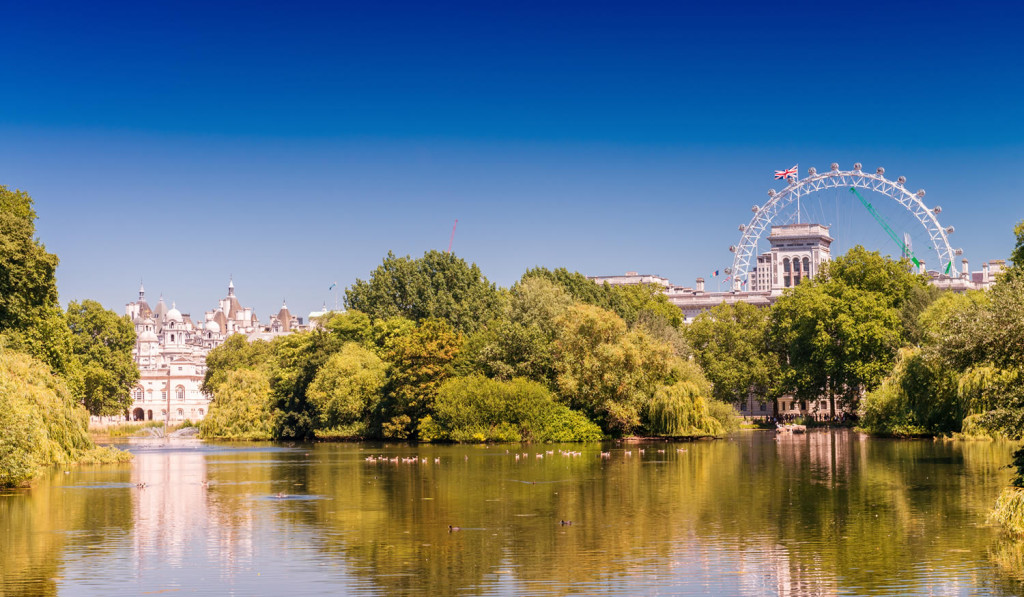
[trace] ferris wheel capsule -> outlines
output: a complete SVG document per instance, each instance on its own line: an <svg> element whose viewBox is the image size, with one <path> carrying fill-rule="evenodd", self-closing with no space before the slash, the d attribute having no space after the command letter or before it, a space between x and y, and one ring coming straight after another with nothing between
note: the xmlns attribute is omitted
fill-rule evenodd
<svg viewBox="0 0 1024 597"><path fill-rule="evenodd" d="M830 169L835 172L836 171L838 171L839 167L838 163L833 162L830 166Z"/></svg>
<svg viewBox="0 0 1024 597"><path fill-rule="evenodd" d="M735 253L737 249L735 245L733 245L729 247L729 251Z"/></svg>
<svg viewBox="0 0 1024 597"><path fill-rule="evenodd" d="M947 235L952 234L955 232L955 228L952 226L950 226L946 228L945 231Z"/></svg>
<svg viewBox="0 0 1024 597"><path fill-rule="evenodd" d="M876 170L876 174L879 175L884 175L885 171L884 167L878 167Z"/></svg>
<svg viewBox="0 0 1024 597"><path fill-rule="evenodd" d="M899 176L897 180L897 183L902 186L903 185L906 183L906 177L904 176Z"/></svg>
<svg viewBox="0 0 1024 597"><path fill-rule="evenodd" d="M958 248L954 250L954 254L958 256L963 255L964 252L962 248Z"/></svg>
<svg viewBox="0 0 1024 597"><path fill-rule="evenodd" d="M937 206L934 207L932 211L936 214L940 214L942 211L942 207L937 205Z"/></svg>
<svg viewBox="0 0 1024 597"><path fill-rule="evenodd" d="M744 232L746 230L746 226L742 224L741 223L738 227L738 229L740 232Z"/></svg>
<svg viewBox="0 0 1024 597"><path fill-rule="evenodd" d="M918 198L922 198L924 197L926 193L924 189L921 189L917 191L916 195Z"/></svg>
<svg viewBox="0 0 1024 597"><path fill-rule="evenodd" d="M858 162L854 164L854 171L860 172L862 169L862 164Z"/></svg>
<svg viewBox="0 0 1024 597"><path fill-rule="evenodd" d="M808 168L808 174L809 176L813 176L816 175L816 168L812 166Z"/></svg>
<svg viewBox="0 0 1024 597"><path fill-rule="evenodd" d="M769 197L774 197L776 194L776 190L774 189L769 189L768 194Z"/></svg>
<svg viewBox="0 0 1024 597"><path fill-rule="evenodd" d="M756 205L755 205L751 207L751 211L756 214L757 213L760 211L760 207ZM772 193L774 192L773 190Z"/></svg>

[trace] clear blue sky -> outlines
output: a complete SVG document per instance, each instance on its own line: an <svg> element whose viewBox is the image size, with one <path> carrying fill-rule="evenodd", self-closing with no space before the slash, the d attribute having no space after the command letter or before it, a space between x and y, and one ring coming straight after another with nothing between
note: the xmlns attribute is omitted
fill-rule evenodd
<svg viewBox="0 0 1024 597"><path fill-rule="evenodd" d="M326 288L365 278L389 250L402 255L447 248L453 219L460 220L453 248L499 285L510 285L530 266L563 266L592 275L638 270L685 283L731 264L730 246L753 203L764 203L774 168L863 164L925 188L973 265L1009 254L1013 223L1024 218L1024 15L1018 4L914 2L860 3L546 3L275 3L242 2L6 3L0 10L0 183L29 191L37 202L39 236L62 259L58 275L62 301L92 297L121 313L143 277L151 298L161 293L193 315L213 307L233 273L238 295L264 319L286 298L293 311L303 314L333 299Z"/></svg>

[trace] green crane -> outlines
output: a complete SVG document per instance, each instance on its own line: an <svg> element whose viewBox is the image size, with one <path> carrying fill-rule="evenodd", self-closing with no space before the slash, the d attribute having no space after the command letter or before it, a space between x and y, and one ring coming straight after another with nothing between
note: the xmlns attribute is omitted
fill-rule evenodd
<svg viewBox="0 0 1024 597"><path fill-rule="evenodd" d="M898 235L888 224L885 220L865 198L857 191L855 187L850 187L850 192L854 194L876 221L886 232L890 237L900 248L903 255L908 256L914 265L919 268L921 264L914 254L909 245L902 239Z"/></svg>

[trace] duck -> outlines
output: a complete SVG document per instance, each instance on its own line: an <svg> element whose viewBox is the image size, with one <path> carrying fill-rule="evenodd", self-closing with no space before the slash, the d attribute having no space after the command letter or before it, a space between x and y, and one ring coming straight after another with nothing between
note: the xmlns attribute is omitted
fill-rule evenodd
<svg viewBox="0 0 1024 597"><path fill-rule="evenodd" d="M560 520L560 525L563 526L570 526L574 523L570 520Z"/></svg>
<svg viewBox="0 0 1024 597"><path fill-rule="evenodd" d="M448 525L449 532L454 532L461 531L461 528L457 526Z"/></svg>
<svg viewBox="0 0 1024 597"><path fill-rule="evenodd" d="M144 482L140 482L136 484L136 487L139 489L143 489L147 487L149 485L148 484Z"/></svg>
<svg viewBox="0 0 1024 597"><path fill-rule="evenodd" d="M289 496L287 496L287 495L282 492L278 492L274 497L277 499L283 499Z"/></svg>

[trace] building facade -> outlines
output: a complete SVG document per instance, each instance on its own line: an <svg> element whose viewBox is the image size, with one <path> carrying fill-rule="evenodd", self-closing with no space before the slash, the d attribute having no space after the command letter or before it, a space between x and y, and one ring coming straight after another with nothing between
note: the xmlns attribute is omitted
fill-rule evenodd
<svg viewBox="0 0 1024 597"><path fill-rule="evenodd" d="M126 414L129 421L161 421L173 423L202 420L208 412L211 398L201 390L206 370L206 355L233 334L244 334L248 340L269 340L285 334L308 329L301 317L292 316L286 304L265 324L261 323L252 308L243 306L236 296L233 281L229 281L227 295L218 301L217 307L204 313L203 318L195 322L189 314L180 312L173 302L169 310L162 296L154 308L146 301L145 288L140 285L138 300L126 305L126 314L132 321L136 331L136 341L133 357L139 369L140 378L132 392L133 403ZM96 418L101 421L115 418Z"/></svg>

